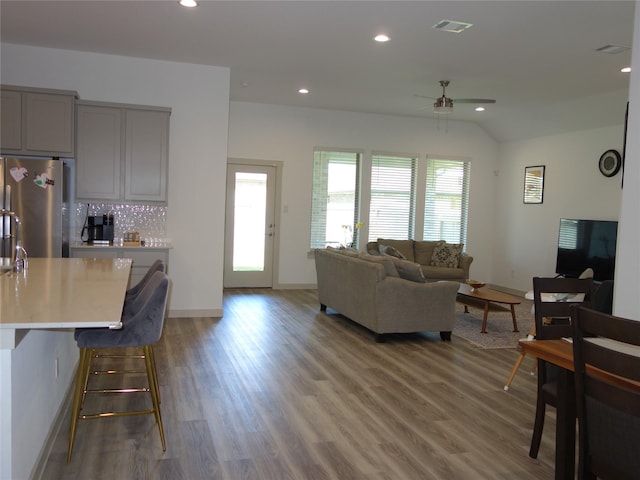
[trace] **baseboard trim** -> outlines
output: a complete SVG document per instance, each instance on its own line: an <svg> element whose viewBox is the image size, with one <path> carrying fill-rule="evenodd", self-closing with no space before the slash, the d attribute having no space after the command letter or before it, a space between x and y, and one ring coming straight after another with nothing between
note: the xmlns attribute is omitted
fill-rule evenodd
<svg viewBox="0 0 640 480"><path fill-rule="evenodd" d="M275 290L294 290L299 289L297 290L317 289L317 284L278 284L271 287Z"/></svg>
<svg viewBox="0 0 640 480"><path fill-rule="evenodd" d="M519 297L525 297L525 291L520 290L498 285L489 284L488 287L491 289L512 295Z"/></svg>
<svg viewBox="0 0 640 480"><path fill-rule="evenodd" d="M204 317L208 317L221 318L223 315L223 309L176 309L168 311L168 318L183 318Z"/></svg>

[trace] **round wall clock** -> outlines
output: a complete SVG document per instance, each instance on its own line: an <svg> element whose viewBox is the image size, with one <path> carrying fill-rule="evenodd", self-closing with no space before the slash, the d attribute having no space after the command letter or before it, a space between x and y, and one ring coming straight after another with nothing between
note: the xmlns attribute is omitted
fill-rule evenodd
<svg viewBox="0 0 640 480"><path fill-rule="evenodd" d="M617 174L621 167L621 157L619 152L613 149L608 150L601 155L598 166L600 171L603 175L607 177L611 177Z"/></svg>

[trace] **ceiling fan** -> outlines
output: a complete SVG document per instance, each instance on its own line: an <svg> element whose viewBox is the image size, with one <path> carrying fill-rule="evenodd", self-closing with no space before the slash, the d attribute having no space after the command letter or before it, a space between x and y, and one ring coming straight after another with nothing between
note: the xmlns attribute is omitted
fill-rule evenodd
<svg viewBox="0 0 640 480"><path fill-rule="evenodd" d="M416 97L427 98L436 100L433 105L434 107L434 112L440 114L445 114L452 113L454 103L490 104L496 103L496 100L492 99L472 98L466 98L452 99L446 96L446 87L448 87L450 82L447 80L441 80L440 84L442 88L442 97L432 97L415 94Z"/></svg>

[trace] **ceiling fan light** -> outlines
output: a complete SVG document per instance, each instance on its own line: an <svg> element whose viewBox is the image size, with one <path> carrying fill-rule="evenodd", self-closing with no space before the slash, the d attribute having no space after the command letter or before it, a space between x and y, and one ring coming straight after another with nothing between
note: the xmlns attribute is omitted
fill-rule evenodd
<svg viewBox="0 0 640 480"><path fill-rule="evenodd" d="M453 101L449 97L443 96L439 98L434 103L434 112L438 114L447 114L453 112Z"/></svg>

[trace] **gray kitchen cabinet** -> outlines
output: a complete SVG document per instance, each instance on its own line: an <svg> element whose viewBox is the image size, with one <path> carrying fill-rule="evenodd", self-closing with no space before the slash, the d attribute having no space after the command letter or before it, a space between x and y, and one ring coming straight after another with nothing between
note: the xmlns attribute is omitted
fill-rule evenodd
<svg viewBox="0 0 640 480"><path fill-rule="evenodd" d="M78 122L77 127L76 194L77 200L92 200L116 202L121 199L121 156L122 118L121 109L101 106L83 105L79 103L77 109Z"/></svg>
<svg viewBox="0 0 640 480"><path fill-rule="evenodd" d="M21 138L22 136L22 112L21 104L22 94L16 91L1 90L1 125L2 127L0 131L2 151L4 152L21 150L22 142Z"/></svg>
<svg viewBox="0 0 640 480"><path fill-rule="evenodd" d="M1 112L2 129L0 141L0 147L3 154L12 154L42 156L75 157L75 103L78 93L70 91L53 90L8 86L2 85L1 90L2 95Z"/></svg>
<svg viewBox="0 0 640 480"><path fill-rule="evenodd" d="M79 101L77 109L78 124L77 129L76 200L81 202L90 201L106 201L116 203L140 203L167 204L167 186L170 109L166 108L96 102Z"/></svg>
<svg viewBox="0 0 640 480"><path fill-rule="evenodd" d="M166 202L168 157L169 113L164 111L131 109L126 109L125 114L125 144L124 163L125 167L124 186L124 196L126 200L143 201Z"/></svg>
<svg viewBox="0 0 640 480"><path fill-rule="evenodd" d="M70 246L70 257L75 258L128 258L132 259L132 264L129 284L127 288L131 288L139 282L148 270L157 259L162 260L165 265L165 271L168 271L169 257L169 248L159 247L140 247L96 246L83 245L81 246Z"/></svg>

